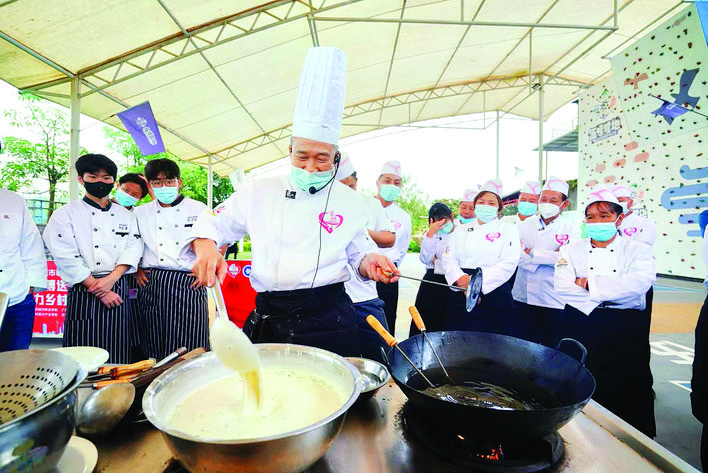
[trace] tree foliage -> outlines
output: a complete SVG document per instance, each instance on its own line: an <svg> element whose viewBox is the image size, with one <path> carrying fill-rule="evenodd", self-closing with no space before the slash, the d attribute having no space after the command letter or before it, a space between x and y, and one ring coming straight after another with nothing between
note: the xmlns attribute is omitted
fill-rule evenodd
<svg viewBox="0 0 708 473"><path fill-rule="evenodd" d="M207 204L208 180L208 170L195 164L183 162L168 152L152 155L148 157L143 156L135 142L129 134L121 130L105 127L104 133L108 141L108 146L129 159L125 171L144 174L144 166L149 160L167 158L176 161L180 169L182 184L181 194ZM214 207L231 195L233 191L229 178L222 178L215 174L213 175Z"/></svg>

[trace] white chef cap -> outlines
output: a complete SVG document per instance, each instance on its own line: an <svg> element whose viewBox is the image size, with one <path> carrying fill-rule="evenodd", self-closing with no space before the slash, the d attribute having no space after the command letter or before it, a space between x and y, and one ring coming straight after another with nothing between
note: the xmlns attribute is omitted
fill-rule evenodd
<svg viewBox="0 0 708 473"><path fill-rule="evenodd" d="M625 197L632 198L632 191L628 187L621 185L617 185L619 186L615 186L612 190L613 194L618 198L621 197Z"/></svg>
<svg viewBox="0 0 708 473"><path fill-rule="evenodd" d="M588 199L585 209L595 202L601 202L601 201L613 203L619 205L619 202L616 197L610 189L604 185L600 184L594 187L591 192Z"/></svg>
<svg viewBox="0 0 708 473"><path fill-rule="evenodd" d="M391 174L401 178L401 165L399 161L387 161L382 167L380 174L379 172L379 177L384 174Z"/></svg>
<svg viewBox="0 0 708 473"><path fill-rule="evenodd" d="M356 172L348 152L340 151L341 155L340 163L336 175L336 179L340 181L347 178Z"/></svg>
<svg viewBox="0 0 708 473"><path fill-rule="evenodd" d="M543 191L544 190L556 191L568 196L569 187L568 183L564 180L554 177L548 178L543 187Z"/></svg>
<svg viewBox="0 0 708 473"><path fill-rule="evenodd" d="M539 195L541 191L541 186L539 182L535 181L527 181L522 188L521 187L520 193Z"/></svg>
<svg viewBox="0 0 708 473"><path fill-rule="evenodd" d="M301 73L297 94L292 129L292 136L330 144L337 145L340 136L345 98L346 76L346 55L341 49L333 47L313 47L308 50Z"/></svg>
<svg viewBox="0 0 708 473"><path fill-rule="evenodd" d="M478 195L483 192L491 192L495 194L501 199L503 195L503 187L502 182L498 179L491 179L484 183L481 187L477 194Z"/></svg>
<svg viewBox="0 0 708 473"><path fill-rule="evenodd" d="M473 202L478 192L472 189L466 189L463 194L461 201L462 202Z"/></svg>

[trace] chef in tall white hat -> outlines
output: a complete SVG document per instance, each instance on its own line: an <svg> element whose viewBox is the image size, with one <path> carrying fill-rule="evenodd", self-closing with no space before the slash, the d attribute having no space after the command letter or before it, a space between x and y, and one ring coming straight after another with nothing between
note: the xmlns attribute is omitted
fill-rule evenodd
<svg viewBox="0 0 708 473"><path fill-rule="evenodd" d="M395 235L395 242L393 246L380 252L385 255L399 267L407 253L411 238L412 224L410 216L394 202L400 195L402 184L401 164L397 161L387 161L383 165L376 183L377 187L376 199L381 203ZM398 282L389 284L377 283L377 290L380 298L385 304L384 310L389 328L394 332L398 299Z"/></svg>
<svg viewBox="0 0 708 473"><path fill-rule="evenodd" d="M545 345L555 347L559 341L557 332L558 320L562 318L565 304L555 292L554 285L554 270L560 248L580 238L580 228L574 222L561 218L561 213L568 205L568 195L569 187L566 181L551 176L546 182L540 195L539 214L532 216L517 225L520 235L522 251L512 293L514 299L518 304L518 309L514 313L516 320L514 336Z"/></svg>
<svg viewBox="0 0 708 473"><path fill-rule="evenodd" d="M355 192L334 178L340 159L338 146L344 103L346 71L346 56L342 50L331 47L317 47L308 49L298 87L289 153L292 164L289 175L250 181L214 210L199 217L184 248L183 257L194 261L193 271L202 284L211 285L226 274L227 266L217 248L224 243L238 240L245 234L250 234L252 245L251 285L258 292L255 311L246 323L245 330L255 342L286 342L320 347L343 355L359 355L358 327L351 301L344 288L344 282L350 278L349 265L356 269L354 277L388 283L396 281L398 272L394 264L386 257L377 253L376 246L366 232L367 210Z"/></svg>
<svg viewBox="0 0 708 473"><path fill-rule="evenodd" d="M384 303L378 296L376 284L373 280L364 281L356 276L354 268L348 266L352 276L345 284L346 291L352 301L358 323L361 353L363 357L383 362L381 348L386 348L387 344L383 340L369 325L366 321L367 315L373 315L384 327L388 328L384 310ZM392 247L395 240L395 235L392 231L390 222L378 200L362 194L358 194L367 210L367 230L369 235L380 248ZM341 150L342 159L337 172L337 179L356 191L357 179L355 168L348 153Z"/></svg>
<svg viewBox="0 0 708 473"><path fill-rule="evenodd" d="M586 366L596 379L597 387L592 398L650 437L656 436L653 404L652 377L649 365L649 332L650 318L645 309L645 295L657 276L650 246L619 235L618 229L621 223L623 211L615 195L606 186L598 185L592 191L585 209L585 231L588 237L561 247L554 275L555 291L567 307L562 336L574 338L582 343L587 350Z"/></svg>
<svg viewBox="0 0 708 473"><path fill-rule="evenodd" d="M510 331L507 315L515 306L511 293L510 279L516 270L520 255L519 234L516 226L502 222L498 218L501 212L503 191L501 181L494 179L484 184L473 200L475 215L474 221L457 229L450 238L442 259L447 282L465 290L470 281L470 274L477 268L481 269L483 280L481 300L476 306L471 314L466 312L464 292L451 292L448 303L447 330L469 330L504 334Z"/></svg>
<svg viewBox="0 0 708 473"><path fill-rule="evenodd" d="M653 246L657 237L657 230L656 223L652 220L646 217L640 215L632 209L634 202L634 194L631 189L623 185L618 185L611 190L619 202L623 209L623 217L620 229L622 236Z"/></svg>
<svg viewBox="0 0 708 473"><path fill-rule="evenodd" d="M475 220L474 207L474 199L477 195L478 191L471 189L466 189L463 194L458 207L458 212L457 221L461 224L467 224L472 222Z"/></svg>

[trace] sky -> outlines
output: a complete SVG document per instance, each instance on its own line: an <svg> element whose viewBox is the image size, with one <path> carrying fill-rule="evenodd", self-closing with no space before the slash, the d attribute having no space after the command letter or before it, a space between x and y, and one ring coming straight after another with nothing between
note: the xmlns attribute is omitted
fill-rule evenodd
<svg viewBox="0 0 708 473"><path fill-rule="evenodd" d="M359 189L376 190L375 182L383 163L389 160L400 160L403 174L410 176L412 181L432 199L447 198L459 199L466 188L474 188L495 177L496 140L495 112L487 112L486 129L480 130L484 124L482 114L453 117L420 123L409 126L391 127L342 139L340 147L349 154L359 177ZM538 152L532 150L538 146L538 122L508 114L500 120L500 178L504 185L504 193L516 192L526 181L538 178ZM80 144L90 151L103 153L115 160L119 165L125 162L125 158L107 147L103 129L105 124L82 114ZM548 175L566 179L578 178L578 153L548 153ZM562 129L569 128L572 121L577 121L577 105L570 103L556 111L544 125L544 141L548 141ZM20 107L15 88L0 80L0 111ZM0 113L0 137L9 136L31 137L27 132L9 125L8 119ZM284 160L267 172L254 174L280 174L289 172L288 162Z"/></svg>

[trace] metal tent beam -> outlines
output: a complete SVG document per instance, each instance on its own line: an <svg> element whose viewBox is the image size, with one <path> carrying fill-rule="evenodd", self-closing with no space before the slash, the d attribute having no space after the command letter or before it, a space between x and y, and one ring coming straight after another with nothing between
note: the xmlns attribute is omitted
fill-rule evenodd
<svg viewBox="0 0 708 473"><path fill-rule="evenodd" d="M502 22L472 21L437 20L425 19L368 18L348 17L325 17L317 16L317 21L337 22L348 23L362 22L367 23L388 23L411 24L433 25L440 26L448 25L455 26L470 26L503 27L538 28L565 29L591 30L595 31L600 30L614 31L619 29L613 26L590 25L574 24L539 23Z"/></svg>

